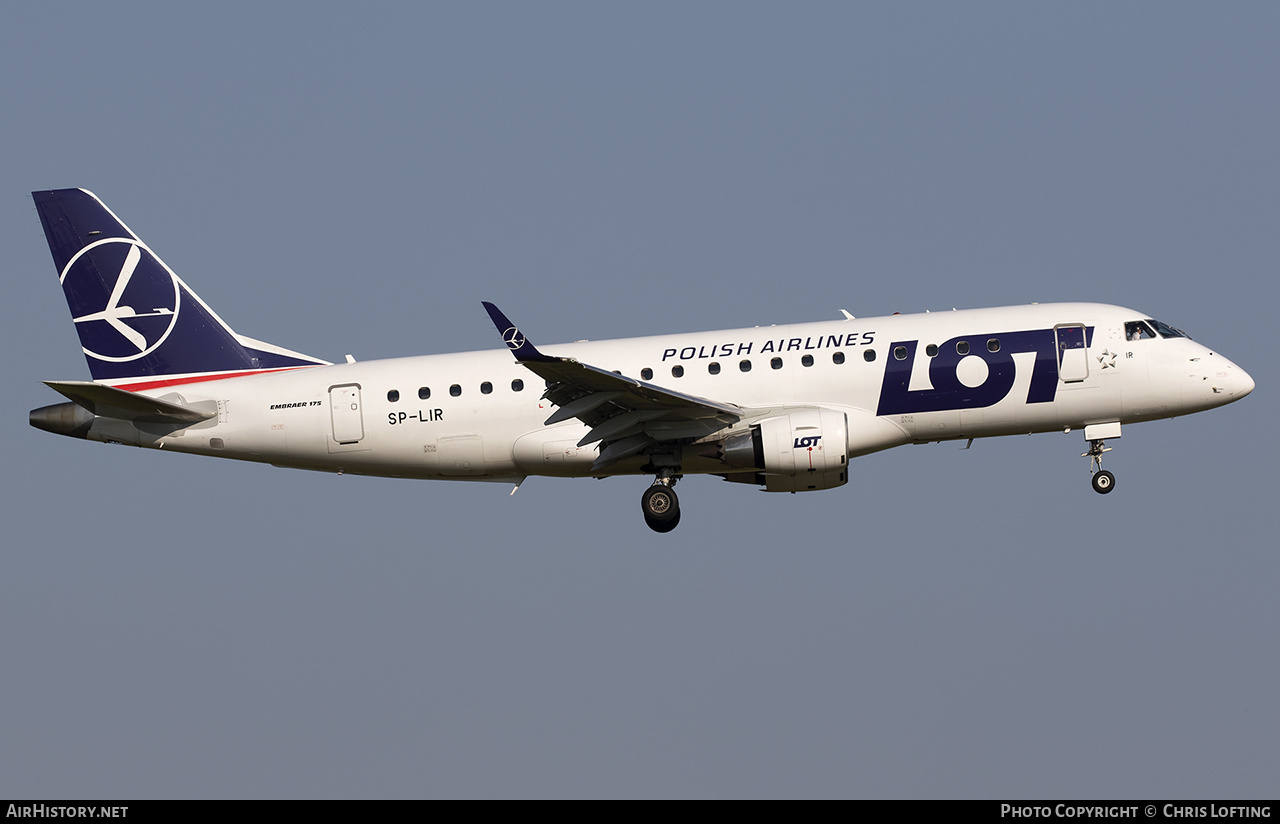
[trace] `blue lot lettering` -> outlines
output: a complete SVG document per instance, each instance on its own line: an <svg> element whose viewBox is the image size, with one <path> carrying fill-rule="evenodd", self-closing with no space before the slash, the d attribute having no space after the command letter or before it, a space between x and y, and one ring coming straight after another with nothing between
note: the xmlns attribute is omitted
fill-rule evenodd
<svg viewBox="0 0 1280 824"><path fill-rule="evenodd" d="M823 436L818 436L810 436L794 439L794 448L816 447Z"/></svg>
<svg viewBox="0 0 1280 824"><path fill-rule="evenodd" d="M439 408L434 409L420 410L416 413L396 412L388 413L388 420L389 424L393 425L405 423L408 420L415 420L421 422L429 422L443 420L443 411Z"/></svg>
<svg viewBox="0 0 1280 824"><path fill-rule="evenodd" d="M888 357L876 415L894 415L990 407L1003 400L1013 388L1016 372L1013 354L1034 352L1035 358L1026 399L1027 404L1053 402L1058 384L1059 355L1055 330L1051 328L994 334L974 334L955 337L939 345L938 354L929 360L928 375L932 388L912 391L909 387L919 341L894 341L888 351L904 346L907 355L904 360ZM984 383L974 387L963 385L957 375L957 367L965 357L976 357L983 359L989 369ZM987 343L991 339L999 340L998 352L989 351ZM966 354L957 352L957 344L967 341ZM1087 345L1091 344L1093 327L1086 327Z"/></svg>

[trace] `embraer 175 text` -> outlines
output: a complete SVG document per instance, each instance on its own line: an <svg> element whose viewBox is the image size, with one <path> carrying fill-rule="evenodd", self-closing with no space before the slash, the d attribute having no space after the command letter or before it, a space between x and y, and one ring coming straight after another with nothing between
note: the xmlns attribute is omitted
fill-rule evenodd
<svg viewBox="0 0 1280 824"><path fill-rule="evenodd" d="M1116 481L1101 460L1123 425L1195 413L1248 396L1255 384L1244 370L1170 326L1121 307L1089 303L1034 305L832 321L538 347L492 303L483 304L507 349L333 364L237 334L95 196L83 189L34 192L33 196L93 380L46 383L71 401L33 410L31 425L52 432L87 439L341 473L428 479L521 482L528 476L654 476L642 499L643 517L654 531L669 532L681 519L674 483L687 473L710 474L772 492L824 490L847 483L849 459L905 444L1082 428L1095 491L1108 494Z"/></svg>

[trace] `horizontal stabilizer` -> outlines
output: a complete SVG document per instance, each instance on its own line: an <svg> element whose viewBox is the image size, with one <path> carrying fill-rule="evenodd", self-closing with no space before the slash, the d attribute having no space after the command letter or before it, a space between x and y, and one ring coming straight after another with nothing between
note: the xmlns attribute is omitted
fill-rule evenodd
<svg viewBox="0 0 1280 824"><path fill-rule="evenodd" d="M92 413L103 417L147 423L172 423L193 424L216 416L216 411L203 411L139 394L92 382L72 381L44 381L46 385Z"/></svg>

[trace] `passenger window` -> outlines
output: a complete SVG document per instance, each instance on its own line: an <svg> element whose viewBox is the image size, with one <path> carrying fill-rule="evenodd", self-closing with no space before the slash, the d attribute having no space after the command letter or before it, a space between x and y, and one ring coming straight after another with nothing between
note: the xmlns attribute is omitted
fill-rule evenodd
<svg viewBox="0 0 1280 824"><path fill-rule="evenodd" d="M938 348L935 344L930 344L926 346L926 355L930 358L936 357L938 353Z"/></svg>
<svg viewBox="0 0 1280 824"><path fill-rule="evenodd" d="M715 375L720 373L721 369L719 362L713 362L708 365L708 370L709 374Z"/></svg>
<svg viewBox="0 0 1280 824"><path fill-rule="evenodd" d="M387 396L388 401L393 403L398 402L399 398L399 394L398 390L392 390L388 391Z"/></svg>
<svg viewBox="0 0 1280 824"><path fill-rule="evenodd" d="M739 365L740 371L745 373L751 371L752 365L750 360L742 360Z"/></svg>
<svg viewBox="0 0 1280 824"><path fill-rule="evenodd" d="M454 397L459 397L462 393L462 389L460 385L455 384L450 387L450 395Z"/></svg>
<svg viewBox="0 0 1280 824"><path fill-rule="evenodd" d="M671 372L672 376L678 378L683 376L684 372L684 368L680 365L672 366Z"/></svg>
<svg viewBox="0 0 1280 824"><path fill-rule="evenodd" d="M969 343L966 341L961 341L956 344L956 348L957 354L963 355L967 355L970 350Z"/></svg>
<svg viewBox="0 0 1280 824"><path fill-rule="evenodd" d="M814 358L810 355L807 354L802 357L802 365L806 367L811 367L814 363Z"/></svg>
<svg viewBox="0 0 1280 824"><path fill-rule="evenodd" d="M641 375L642 379L647 381L652 380L653 376L653 369L646 367L641 370Z"/></svg>
<svg viewBox="0 0 1280 824"><path fill-rule="evenodd" d="M431 395L431 390L427 387L420 387L418 391L418 396L421 400L425 400L429 399Z"/></svg>
<svg viewBox="0 0 1280 824"><path fill-rule="evenodd" d="M901 361L906 359L908 354L906 346L898 346L893 350L894 358Z"/></svg>
<svg viewBox="0 0 1280 824"><path fill-rule="evenodd" d="M514 379L511 383L511 387L512 391L517 392L523 391L524 386L524 382L520 379Z"/></svg>
<svg viewBox="0 0 1280 824"><path fill-rule="evenodd" d="M845 361L845 356L843 352L836 351L838 352L833 353L832 358L833 363L838 364L843 364Z"/></svg>
<svg viewBox="0 0 1280 824"><path fill-rule="evenodd" d="M480 390L482 394L491 394L493 390L492 383L485 381L480 386Z"/></svg>
<svg viewBox="0 0 1280 824"><path fill-rule="evenodd" d="M869 363L876 361L876 353L874 349L869 349L864 351L863 356L865 361Z"/></svg>
<svg viewBox="0 0 1280 824"><path fill-rule="evenodd" d="M781 369L783 365L783 359L776 357L771 359L771 368L775 370Z"/></svg>
<svg viewBox="0 0 1280 824"><path fill-rule="evenodd" d="M994 353L998 352L1000 348L1000 344L998 339L989 339L987 343L988 351Z"/></svg>

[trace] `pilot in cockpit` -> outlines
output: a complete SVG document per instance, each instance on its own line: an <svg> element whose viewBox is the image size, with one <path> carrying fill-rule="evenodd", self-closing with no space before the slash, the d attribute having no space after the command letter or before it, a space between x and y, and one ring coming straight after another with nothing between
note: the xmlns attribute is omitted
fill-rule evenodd
<svg viewBox="0 0 1280 824"><path fill-rule="evenodd" d="M1156 337L1147 325L1141 321L1130 321L1125 324L1126 338L1129 341L1134 341Z"/></svg>

